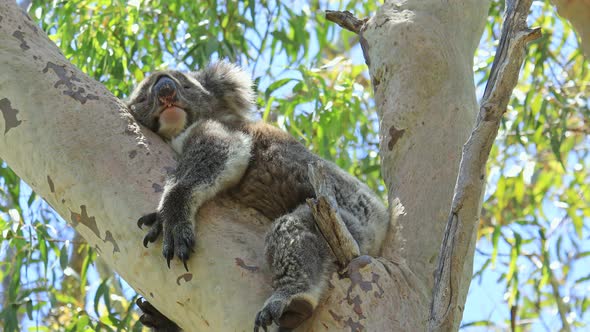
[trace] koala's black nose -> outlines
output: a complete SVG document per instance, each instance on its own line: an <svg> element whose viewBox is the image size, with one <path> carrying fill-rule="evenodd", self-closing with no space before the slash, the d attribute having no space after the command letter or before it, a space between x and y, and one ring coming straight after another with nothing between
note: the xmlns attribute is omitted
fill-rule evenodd
<svg viewBox="0 0 590 332"><path fill-rule="evenodd" d="M173 100L176 94L176 89L174 81L170 78L166 76L161 76L156 83L153 88L154 92L160 101L164 103L167 101L171 102L171 97Z"/></svg>

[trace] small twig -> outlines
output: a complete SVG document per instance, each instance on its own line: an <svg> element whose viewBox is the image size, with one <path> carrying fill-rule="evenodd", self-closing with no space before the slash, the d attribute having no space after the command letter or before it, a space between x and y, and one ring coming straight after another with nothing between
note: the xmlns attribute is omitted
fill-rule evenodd
<svg viewBox="0 0 590 332"><path fill-rule="evenodd" d="M364 24L367 22L368 18L363 19L359 19L354 16L351 12L347 11L338 11L326 10L326 19L333 22L337 24L343 28L353 32L359 34Z"/></svg>
<svg viewBox="0 0 590 332"><path fill-rule="evenodd" d="M516 332L517 319L518 307L517 305L512 305L510 311L510 318L511 332Z"/></svg>
<svg viewBox="0 0 590 332"><path fill-rule="evenodd" d="M360 255L360 250L358 244L349 232L347 227L337 211L337 204L331 187L327 185L325 166L321 162L317 164L312 164L308 165L310 181L316 194L317 199L308 199L307 203L310 207L316 223L321 232L342 268L346 267L350 261Z"/></svg>
<svg viewBox="0 0 590 332"><path fill-rule="evenodd" d="M552 288L553 294L552 294L556 303L558 310L559 315L562 322L562 326L561 331L567 332L572 331L567 317L569 310L567 306L564 302L560 293L559 289L559 285L553 273L550 271L550 283Z"/></svg>

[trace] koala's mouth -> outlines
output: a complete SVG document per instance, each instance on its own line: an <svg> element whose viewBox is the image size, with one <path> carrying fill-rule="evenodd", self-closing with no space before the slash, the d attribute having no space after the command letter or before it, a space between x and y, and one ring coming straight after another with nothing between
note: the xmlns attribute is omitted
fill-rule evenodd
<svg viewBox="0 0 590 332"><path fill-rule="evenodd" d="M167 104L169 105L165 105L159 108L158 115L163 115L161 114L172 109L178 109L186 112L185 108L177 104Z"/></svg>
<svg viewBox="0 0 590 332"><path fill-rule="evenodd" d="M176 136L183 131L186 125L187 121L187 114L185 109L179 106L173 105L168 105L161 108L159 112L158 119L159 125L158 129L158 133L166 138L170 139Z"/></svg>
<svg viewBox="0 0 590 332"><path fill-rule="evenodd" d="M179 103L174 102L176 103L170 103L164 104L159 107L158 108L156 112L158 118L161 118L163 115L165 118L168 113L176 112L180 112L187 113L187 109L182 105Z"/></svg>
<svg viewBox="0 0 590 332"><path fill-rule="evenodd" d="M186 110L180 106L174 105L169 105L171 106L166 106L161 109L159 113L159 119L160 123L177 124L181 119L184 120L186 116Z"/></svg>

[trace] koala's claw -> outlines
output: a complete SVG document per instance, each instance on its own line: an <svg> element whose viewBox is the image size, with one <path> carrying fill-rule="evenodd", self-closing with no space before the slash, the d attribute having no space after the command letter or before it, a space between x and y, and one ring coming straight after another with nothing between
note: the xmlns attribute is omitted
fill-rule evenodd
<svg viewBox="0 0 590 332"><path fill-rule="evenodd" d="M147 301L144 298L140 297L136 301L137 306L138 306L142 312L139 320L144 326L155 329L159 331L180 331L180 328L173 322L166 317L155 308Z"/></svg>
<svg viewBox="0 0 590 332"><path fill-rule="evenodd" d="M183 265L186 271L189 272L189 270L187 264L187 260L189 259L182 259ZM166 258L168 268L170 269L170 263L173 257L169 257L165 256Z"/></svg>
<svg viewBox="0 0 590 332"><path fill-rule="evenodd" d="M254 332L258 332L260 327L265 332L267 331L267 326L271 325L274 322L278 326L280 326L279 321L285 307L286 307L286 303L282 300L276 300L267 303L264 308L257 313L255 320Z"/></svg>
<svg viewBox="0 0 590 332"><path fill-rule="evenodd" d="M137 224L141 230L143 225L152 226L157 220L157 214L158 213L155 212L145 215L138 219Z"/></svg>
<svg viewBox="0 0 590 332"><path fill-rule="evenodd" d="M176 223L170 222L166 223L165 231L163 225L168 219L164 216L155 212L143 216L137 221L137 225L141 228L144 224L151 227L143 239L143 244L147 249L149 242L154 242L159 238L160 234L164 234L162 253L167 263L168 268L170 268L170 262L176 255L182 262L188 273L188 267L187 262L191 253L194 253L195 239L194 233L191 222L182 222L176 221Z"/></svg>
<svg viewBox="0 0 590 332"><path fill-rule="evenodd" d="M195 240L195 236L193 230L192 223L180 223L173 226L172 229L167 228L164 232L164 237L162 253L166 259L169 269L170 267L170 262L175 256L182 261L185 268L188 272L187 262L192 252L194 252Z"/></svg>
<svg viewBox="0 0 590 332"><path fill-rule="evenodd" d="M254 332L259 332L259 328L261 328L257 325L255 325L254 330ZM262 326L263 331L266 332L268 331L266 326Z"/></svg>
<svg viewBox="0 0 590 332"><path fill-rule="evenodd" d="M150 230L145 236L143 242L144 245L147 249L149 241L150 242L155 242L158 238L162 231L162 225L160 224L156 224L158 225L153 226Z"/></svg>
<svg viewBox="0 0 590 332"><path fill-rule="evenodd" d="M151 226L148 232L145 236L143 240L143 245L147 248L149 242L155 242L159 237L162 232L162 223L160 219L156 213L151 213L140 218L137 223L140 228L142 228L142 225L146 225Z"/></svg>
<svg viewBox="0 0 590 332"><path fill-rule="evenodd" d="M301 298L283 297L275 293L266 303L264 307L257 313L255 321L254 332L258 332L261 327L263 331L267 331L267 326L271 325L273 322L279 327L279 331L290 331L297 327L310 317L311 317L314 308L309 302Z"/></svg>
<svg viewBox="0 0 590 332"><path fill-rule="evenodd" d="M164 245L163 252L163 254L167 262L167 265L170 270L170 263L173 257L173 251L168 249L166 245Z"/></svg>

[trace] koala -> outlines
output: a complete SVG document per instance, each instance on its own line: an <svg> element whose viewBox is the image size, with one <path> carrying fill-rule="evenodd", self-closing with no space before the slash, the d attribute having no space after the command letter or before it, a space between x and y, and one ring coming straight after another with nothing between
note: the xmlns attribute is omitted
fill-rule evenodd
<svg viewBox="0 0 590 332"><path fill-rule="evenodd" d="M294 329L310 317L325 291L327 279L335 268L335 259L327 243L317 228L311 211L305 199L317 197L308 177L308 165L319 162L323 163L327 174L327 184L332 187L340 216L359 245L362 254L377 256L389 225L387 210L377 195L364 184L332 163L320 158L287 133L271 125L252 119L251 112L254 105L253 84L249 76L237 66L226 62L219 62L199 71L187 73L172 70L156 72L143 80L133 92L127 102L130 111L138 122L160 135L177 153L177 167L168 177L162 196L156 211L140 218L137 225L150 227L143 241L145 246L163 236L163 255L169 265L174 256L186 265L195 245L194 218L201 205L219 195L226 195L244 205L255 209L273 221L265 238L265 256L271 272L273 292L254 318L254 331L265 330L274 322L283 330ZM146 302L141 302L139 307L145 310L141 320L158 331L175 331L179 328ZM165 321L155 324L159 317Z"/></svg>

